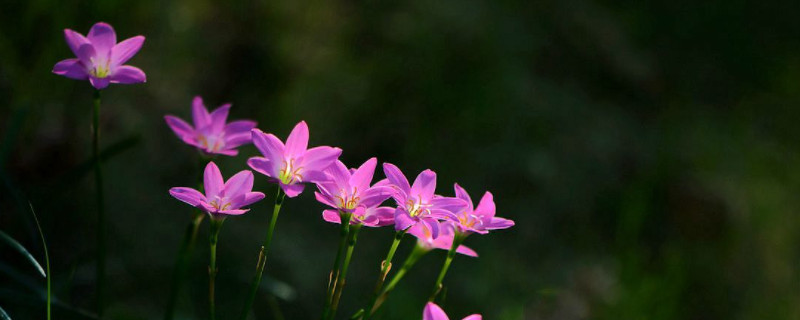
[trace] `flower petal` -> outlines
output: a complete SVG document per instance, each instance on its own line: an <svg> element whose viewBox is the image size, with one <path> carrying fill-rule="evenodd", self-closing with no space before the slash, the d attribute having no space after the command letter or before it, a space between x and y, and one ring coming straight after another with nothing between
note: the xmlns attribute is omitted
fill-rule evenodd
<svg viewBox="0 0 800 320"><path fill-rule="evenodd" d="M79 59L74 58L60 61L54 66L52 72L55 74L78 80L86 80L89 75L87 70L85 66L81 63Z"/></svg>
<svg viewBox="0 0 800 320"><path fill-rule="evenodd" d="M493 195L488 190L484 195L480 201L478 205L473 212L474 215L479 216L487 217L491 217L495 216L495 210L496 212L495 204L493 200Z"/></svg>
<svg viewBox="0 0 800 320"><path fill-rule="evenodd" d="M345 165L341 161L337 160L325 170L330 176L333 180L333 182L337 185L338 189L349 190L351 189L351 185L349 183L351 177L349 172Z"/></svg>
<svg viewBox="0 0 800 320"><path fill-rule="evenodd" d="M286 194L288 197L293 198L299 195L303 190L305 186L304 184L292 184L290 185L280 184L280 186Z"/></svg>
<svg viewBox="0 0 800 320"><path fill-rule="evenodd" d="M109 84L110 83L109 78L97 78L93 76L90 76L89 79L91 85L97 89L102 89L106 88Z"/></svg>
<svg viewBox="0 0 800 320"><path fill-rule="evenodd" d="M368 215L376 217L379 220L376 226L386 226L394 224L394 216L395 208L389 207L379 207L375 208L367 208L366 213Z"/></svg>
<svg viewBox="0 0 800 320"><path fill-rule="evenodd" d="M227 180L224 185L222 192L224 196L232 199L241 195L251 192L253 186L254 178L252 172L248 170L244 170L239 172Z"/></svg>
<svg viewBox="0 0 800 320"><path fill-rule="evenodd" d="M439 226L439 221L433 218L421 218L420 221L427 230L430 231L431 235L434 240L438 238L440 229Z"/></svg>
<svg viewBox="0 0 800 320"><path fill-rule="evenodd" d="M305 121L301 121L295 126L286 141L286 154L290 157L295 158L299 157L307 150L307 146L309 138L309 130L307 125Z"/></svg>
<svg viewBox="0 0 800 320"><path fill-rule="evenodd" d="M216 212L220 214L233 215L240 215L245 213L249 211L249 209L231 209L227 210L221 210Z"/></svg>
<svg viewBox="0 0 800 320"><path fill-rule="evenodd" d="M325 195L325 194L324 190L320 192L315 192L315 196L316 200L324 204L334 208L337 208L337 206L332 200L329 196Z"/></svg>
<svg viewBox="0 0 800 320"><path fill-rule="evenodd" d="M390 183L397 187L402 191L404 195L408 195L410 191L410 187L409 183L407 179L398 167L390 163L384 163L383 166L384 172L386 176Z"/></svg>
<svg viewBox="0 0 800 320"><path fill-rule="evenodd" d="M340 156L342 151L342 149L325 146L321 146L307 150L300 160L300 166L304 166L304 170L313 171L321 171L327 169Z"/></svg>
<svg viewBox="0 0 800 320"><path fill-rule="evenodd" d="M64 31L65 39L70 49L77 57L78 51L81 46L86 44L90 44L89 40L81 34L77 32L70 29L65 29Z"/></svg>
<svg viewBox="0 0 800 320"><path fill-rule="evenodd" d="M368 208L376 206L383 202L387 199L391 197L393 190L391 187L374 187L366 190L360 194L360 204Z"/></svg>
<svg viewBox="0 0 800 320"><path fill-rule="evenodd" d="M207 109L206 108L201 97L197 96L193 98L192 105L192 115L194 126L195 128L199 129L207 126L211 123L211 119Z"/></svg>
<svg viewBox="0 0 800 320"><path fill-rule="evenodd" d="M484 221L484 225L485 229L490 230L506 229L511 227L515 225L515 222L509 219L502 218L498 217L491 217L489 221Z"/></svg>
<svg viewBox="0 0 800 320"><path fill-rule="evenodd" d="M195 136L194 129L188 123L181 119L167 114L164 118L167 124L180 139L184 141L194 141Z"/></svg>
<svg viewBox="0 0 800 320"><path fill-rule="evenodd" d="M208 163L204 171L204 185L206 197L208 199L212 199L216 196L220 195L220 191L223 189L224 183L223 178L219 169L217 165L213 161Z"/></svg>
<svg viewBox="0 0 800 320"><path fill-rule="evenodd" d="M108 58L111 50L116 44L116 35L114 29L108 23L100 22L94 25L90 30L87 37L97 51L100 56L104 58Z"/></svg>
<svg viewBox="0 0 800 320"><path fill-rule="evenodd" d="M78 52L76 54L77 58L82 62L87 69L94 69L94 60L96 60L97 53L96 50L92 44L87 43L82 45L78 48Z"/></svg>
<svg viewBox="0 0 800 320"><path fill-rule="evenodd" d="M232 199L230 203L232 209L239 209L243 207L247 206L261 200L265 198L264 193L258 192L247 192Z"/></svg>
<svg viewBox="0 0 800 320"><path fill-rule="evenodd" d="M467 207L467 202L460 198L446 197L436 197L430 201L433 208L445 210L454 213L458 213L464 211Z"/></svg>
<svg viewBox="0 0 800 320"><path fill-rule="evenodd" d="M309 171L305 170L303 171L302 172L302 178L301 182L311 183L315 183L327 181L331 179L329 175L326 174L322 171L315 170Z"/></svg>
<svg viewBox="0 0 800 320"><path fill-rule="evenodd" d="M274 165L280 165L284 159L284 152L285 148L282 142L278 138L271 134L267 134L258 129L252 129L252 139L255 146L264 156L267 159L274 162Z"/></svg>
<svg viewBox="0 0 800 320"><path fill-rule="evenodd" d="M377 159L373 157L369 159L358 168L352 175L349 180L349 184L359 190L364 190L368 188L373 178L374 173L377 163Z"/></svg>
<svg viewBox="0 0 800 320"><path fill-rule="evenodd" d="M432 302L428 302L423 312L423 320L449 320L445 312L437 305Z"/></svg>
<svg viewBox="0 0 800 320"><path fill-rule="evenodd" d="M125 40L115 45L111 48L110 63L112 67L122 65L135 55L141 48L145 39L145 36L136 36Z"/></svg>
<svg viewBox="0 0 800 320"><path fill-rule="evenodd" d="M463 188L457 183L455 183L454 186L455 194L457 198L464 200L467 204L467 211L472 213L473 209L473 204L471 199L469 195L464 188Z"/></svg>
<svg viewBox="0 0 800 320"><path fill-rule="evenodd" d="M407 211L397 208L394 216L395 222L395 229L398 231L407 229L416 223L410 216Z"/></svg>
<svg viewBox="0 0 800 320"><path fill-rule="evenodd" d="M273 163L265 158L261 157L250 157L247 162L248 166L257 172L258 172L269 177L273 177L277 176L276 168L275 168Z"/></svg>
<svg viewBox="0 0 800 320"><path fill-rule="evenodd" d="M210 113L211 127L213 132L222 132L225 127L225 123L227 119L231 105L229 102L228 104L224 104L216 109Z"/></svg>
<svg viewBox="0 0 800 320"><path fill-rule="evenodd" d="M426 169L417 176L410 190L409 194L413 196L418 196L422 199L419 200L428 199L432 199L435 191L436 183L436 173L429 169Z"/></svg>
<svg viewBox="0 0 800 320"><path fill-rule="evenodd" d="M341 223L341 218L337 210L324 210L322 214L323 219L328 222L339 224Z"/></svg>
<svg viewBox="0 0 800 320"><path fill-rule="evenodd" d="M206 202L206 198L203 194L196 190L191 188L181 187L174 187L169 190L170 195L177 199L193 206L199 207L202 202Z"/></svg>
<svg viewBox="0 0 800 320"><path fill-rule="evenodd" d="M117 67L109 77L111 83L129 84L142 83L146 82L146 76L144 72L140 69L136 67L126 65Z"/></svg>
<svg viewBox="0 0 800 320"><path fill-rule="evenodd" d="M474 314L464 318L463 320L482 320L482 316L478 314ZM475 257L477 257L477 252L476 254L473 250L472 253L475 255L467 254L467 255ZM467 247L461 246L457 249L461 250L462 247L466 248ZM465 254L463 253L459 251L459 253ZM467 248L468 249L471 251L471 249Z"/></svg>

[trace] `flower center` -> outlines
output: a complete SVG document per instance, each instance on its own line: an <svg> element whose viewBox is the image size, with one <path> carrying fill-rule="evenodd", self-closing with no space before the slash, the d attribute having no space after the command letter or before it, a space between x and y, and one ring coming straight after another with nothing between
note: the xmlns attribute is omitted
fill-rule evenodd
<svg viewBox="0 0 800 320"><path fill-rule="evenodd" d="M417 199L413 198L409 198L406 203L406 208L410 216L414 217L425 214L429 211L427 208L431 206L423 203Z"/></svg>
<svg viewBox="0 0 800 320"><path fill-rule="evenodd" d="M226 210L230 208L231 204L229 200L225 197L221 198L217 196L215 200L211 201L209 204L213 207L219 211Z"/></svg>
<svg viewBox="0 0 800 320"><path fill-rule="evenodd" d="M107 61L104 63L98 63L95 59L91 59L92 65L93 63L93 67L90 71L91 75L97 78L105 78L109 76L110 72L109 62Z"/></svg>
<svg viewBox="0 0 800 320"><path fill-rule="evenodd" d="M476 224L480 222L480 220L474 215L463 212L462 214L458 216L459 222L461 225L467 228L474 228Z"/></svg>
<svg viewBox="0 0 800 320"><path fill-rule="evenodd" d="M214 135L200 134L197 138L200 145L208 152L218 152L222 150L225 145L224 143L224 139L222 134Z"/></svg>
<svg viewBox="0 0 800 320"><path fill-rule="evenodd" d="M337 201L337 204L339 208L347 210L352 210L356 208L360 201L360 197L358 196L357 189L354 189L352 193L348 194L342 190L340 191L340 195L335 197Z"/></svg>
<svg viewBox="0 0 800 320"><path fill-rule="evenodd" d="M280 170L278 179L284 184L289 185L297 182L301 182L303 177L301 173L302 167L296 167L294 163L294 159L288 159L288 161L284 161L282 169Z"/></svg>

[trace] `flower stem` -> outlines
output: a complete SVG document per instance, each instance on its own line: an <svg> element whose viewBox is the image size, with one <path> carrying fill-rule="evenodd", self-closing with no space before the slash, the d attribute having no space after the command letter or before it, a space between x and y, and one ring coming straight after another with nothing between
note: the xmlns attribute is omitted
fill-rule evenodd
<svg viewBox="0 0 800 320"><path fill-rule="evenodd" d="M341 223L347 221L349 222L352 214L347 212L339 211L341 231L340 232L340 240L333 266L329 275L329 279L327 288L325 304L321 318L323 320L327 319L330 314L332 301L334 296L336 284L338 280L340 265L341 267L341 258L342 254L345 250L347 244L347 240L350 228L350 223Z"/></svg>
<svg viewBox="0 0 800 320"><path fill-rule="evenodd" d="M352 225L349 234L347 245L347 250L343 264L337 280L331 307L329 319L334 319L338 309L338 305L346 282L346 276L351 259L355 244L356 244L358 234L361 228L361 224Z"/></svg>
<svg viewBox="0 0 800 320"><path fill-rule="evenodd" d="M177 302L177 298L182 284L185 280L186 276L185 272L188 264L197 234L199 228L205 216L205 214L201 212L197 212L191 222L187 227L180 247L173 277L173 281L171 287L164 319L169 320L173 319L175 307Z"/></svg>
<svg viewBox="0 0 800 320"><path fill-rule="evenodd" d="M245 320L247 317L254 301L259 288L266 263L266 255L269 249L281 207L285 197L285 194L279 186L277 191L275 203L270 223L262 246L260 250L256 268L257 270L252 283L249 294L245 301L245 304L240 317L241 320Z"/></svg>
<svg viewBox="0 0 800 320"><path fill-rule="evenodd" d="M101 161L99 155L99 118L101 102L100 90L95 90L93 101L93 126L92 153L93 157L95 181L96 193L96 204L98 212L97 221L97 240L98 246L97 250L96 273L96 278L97 310L98 316L102 317L105 303L105 291L104 291L106 268L106 239L103 185Z"/></svg>
<svg viewBox="0 0 800 320"><path fill-rule="evenodd" d="M465 238L457 233L454 238L452 245L448 253L445 261L434 285L433 291L428 301L432 303L442 289L442 282L448 270L450 265L456 254L458 248Z"/></svg>
<svg viewBox="0 0 800 320"><path fill-rule="evenodd" d="M384 287L371 310L365 311L364 316L366 320L373 315L382 305L387 299L389 294L410 269L419 259L431 250L418 245L416 245L405 261L400 269L392 278L388 284Z"/></svg>
<svg viewBox="0 0 800 320"><path fill-rule="evenodd" d="M394 239L385 259L383 260L381 268L381 272L378 280L376 284L374 292L367 306L364 310L371 310L375 304L376 301L381 292L381 290L392 265L392 260L395 253L402 239L406 232L405 230L400 230L395 233ZM366 314L365 317L369 317Z"/></svg>
<svg viewBox="0 0 800 320"><path fill-rule="evenodd" d="M209 245L210 251L209 274L209 320L215 320L215 280L217 272L216 261L216 251L219 233L224 220L225 219L212 217L210 222Z"/></svg>

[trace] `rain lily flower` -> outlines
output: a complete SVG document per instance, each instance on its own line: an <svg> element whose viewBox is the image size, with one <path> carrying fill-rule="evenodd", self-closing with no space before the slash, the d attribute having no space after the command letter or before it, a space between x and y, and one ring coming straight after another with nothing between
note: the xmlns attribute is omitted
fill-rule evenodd
<svg viewBox="0 0 800 320"><path fill-rule="evenodd" d="M383 180L374 186L370 186L377 163L377 158L371 158L358 168L350 171L339 159L325 171L329 177L328 181L317 182L318 191L315 195L318 201L337 210L323 210L323 220L334 223L341 223L341 218L339 212L346 212L351 213L351 224L361 224L372 227L386 226L394 223L394 214L395 208L378 206L392 195L393 189L388 185L388 181Z"/></svg>
<svg viewBox="0 0 800 320"><path fill-rule="evenodd" d="M424 224L417 224L409 228L407 231L418 239L417 245L427 250L437 249L450 250L453 244L455 235L453 228L443 225L452 223L448 221L449 222L439 222L438 230L440 230L439 234L437 238L433 238L431 231ZM472 257L477 257L478 255L475 251L468 247L460 244L455 252Z"/></svg>
<svg viewBox="0 0 800 320"><path fill-rule="evenodd" d="M323 172L337 160L342 150L338 148L323 146L308 149L309 130L305 121L301 121L294 128L288 137L285 144L274 135L265 133L258 129L252 129L252 137L254 145L265 157L253 157L248 160L248 165L254 170L269 177L271 182L278 183L287 196L295 197L303 191L305 183L313 183L328 180L327 175Z"/></svg>
<svg viewBox="0 0 800 320"><path fill-rule="evenodd" d="M251 131L256 125L256 121L246 120L238 120L225 124L232 104L225 104L209 113L200 96L193 98L192 107L192 118L194 127L181 119L171 115L165 116L166 123L181 140L207 154L219 154L233 156L238 154L237 148L252 141Z"/></svg>
<svg viewBox="0 0 800 320"><path fill-rule="evenodd" d="M243 170L231 177L228 181L224 181L219 169L214 162L209 162L204 171L204 183L205 195L195 189L183 187L175 187L170 189L169 192L175 198L198 208L210 214L211 218L223 218L228 215L240 215L250 210L242 208L261 200L266 196L260 192L252 192L254 178L252 172L248 170Z"/></svg>
<svg viewBox="0 0 800 320"><path fill-rule="evenodd" d="M423 320L450 320L446 314L439 306L432 302L428 302L423 312ZM462 319L465 320L482 320L482 316L478 314L473 314Z"/></svg>
<svg viewBox="0 0 800 320"><path fill-rule="evenodd" d="M117 43L116 34L112 26L106 23L99 22L92 27L86 37L79 33L69 29L64 30L66 41L71 50L77 58L62 60L55 65L52 72L76 80L89 80L92 86L98 89L103 89L111 83L130 84L146 82L146 75L141 69L124 64L139 51L145 39L142 35L136 36Z"/></svg>
<svg viewBox="0 0 800 320"><path fill-rule="evenodd" d="M511 220L495 216L495 205L493 199L493 195L487 191L482 198L476 208L473 208L472 200L466 190L456 183L454 186L456 197L465 201L467 205L462 211L456 211L456 219L453 225L462 233L470 234L474 232L482 234L486 234L491 230L504 229L512 227L515 223Z"/></svg>
<svg viewBox="0 0 800 320"><path fill-rule="evenodd" d="M395 212L395 228L399 231L420 223L430 230L434 239L438 237L439 231L438 220L455 219L454 212L467 205L462 199L435 196L436 173L428 169L419 174L411 186L407 179L397 167L389 163L384 163L383 167L386 176L395 189L392 196L397 203L398 207Z"/></svg>

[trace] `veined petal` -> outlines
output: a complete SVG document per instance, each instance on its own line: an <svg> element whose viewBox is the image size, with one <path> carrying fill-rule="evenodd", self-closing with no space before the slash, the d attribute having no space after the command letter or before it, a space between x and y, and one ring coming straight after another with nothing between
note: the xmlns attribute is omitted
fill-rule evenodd
<svg viewBox="0 0 800 320"><path fill-rule="evenodd" d="M97 51L99 55L106 59L108 58L111 50L116 44L116 34L112 26L103 22L97 22L90 30L87 37Z"/></svg>
<svg viewBox="0 0 800 320"><path fill-rule="evenodd" d="M299 161L304 168L304 170L314 171L321 171L327 168L340 156L342 151L342 149L325 146L320 146L318 147L312 148L306 151Z"/></svg>
<svg viewBox="0 0 800 320"><path fill-rule="evenodd" d="M85 44L90 44L89 40L81 34L77 32L70 29L65 29L64 31L65 39L70 49L77 57L78 51L81 46Z"/></svg>
<svg viewBox="0 0 800 320"><path fill-rule="evenodd" d="M90 75L89 78L90 84L97 89L102 89L106 88L109 84L110 83L110 79L108 77L104 78L98 78Z"/></svg>
<svg viewBox="0 0 800 320"><path fill-rule="evenodd" d="M295 126L286 141L286 154L290 157L296 158L303 154L307 150L307 146L309 138L309 132L308 127L305 121L301 121Z"/></svg>
<svg viewBox="0 0 800 320"><path fill-rule="evenodd" d="M146 82L146 76L144 72L140 69L136 67L132 66L124 65L116 68L110 76L109 79L111 83L129 84L142 83Z"/></svg>
<svg viewBox="0 0 800 320"><path fill-rule="evenodd" d="M118 66L122 65L135 55L141 48L145 39L145 36L136 36L125 40L115 45L111 48L111 52L110 61L112 67Z"/></svg>
<svg viewBox="0 0 800 320"><path fill-rule="evenodd" d="M228 104L224 104L216 109L210 113L211 127L213 132L222 132L225 127L225 123L227 119L231 105L229 102Z"/></svg>
<svg viewBox="0 0 800 320"><path fill-rule="evenodd" d="M209 162L206 167L204 171L204 187L207 200L208 199L212 199L216 196L220 195L220 191L221 191L224 185L223 178L219 169L217 165L213 162Z"/></svg>
<svg viewBox="0 0 800 320"><path fill-rule="evenodd" d="M282 142L278 138L271 134L267 134L258 129L252 129L252 140L257 149L263 154L265 158L275 163L275 165L280 165L283 160L284 162L284 152L285 148Z"/></svg>
<svg viewBox="0 0 800 320"><path fill-rule="evenodd" d="M469 195L464 188L462 188L458 183L454 183L454 188L456 197L465 201L467 205L467 212L472 212L473 210L473 204L471 199Z"/></svg>
<svg viewBox="0 0 800 320"><path fill-rule="evenodd" d="M265 198L264 194L260 192L247 192L238 196L237 196L231 200L231 209L238 209L249 205L261 200Z"/></svg>
<svg viewBox="0 0 800 320"><path fill-rule="evenodd" d="M89 75L87 70L85 66L81 63L79 59L74 58L60 61L54 66L52 72L55 74L78 80L86 80Z"/></svg>
<svg viewBox="0 0 800 320"><path fill-rule="evenodd" d="M330 176L339 189L350 190L350 186L349 182L350 178L350 174L346 166L341 162L341 161L337 160L325 170Z"/></svg>
<svg viewBox="0 0 800 320"><path fill-rule="evenodd" d="M206 198L203 194L196 190L191 188L181 187L174 187L169 190L170 195L177 199L193 206L200 206L200 202L206 202Z"/></svg>
<svg viewBox="0 0 800 320"><path fill-rule="evenodd" d="M458 221L458 216L452 212L448 210L433 208L435 209L430 209L430 212L429 216L436 219L445 220Z"/></svg>
<svg viewBox="0 0 800 320"><path fill-rule="evenodd" d="M480 201L478 205L473 212L476 216L492 217L495 216L495 210L496 212L495 204L493 200L493 195L488 190L484 195Z"/></svg>
<svg viewBox="0 0 800 320"><path fill-rule="evenodd" d="M374 187L366 190L360 194L360 204L368 208L377 206L392 196L393 190L391 187Z"/></svg>
<svg viewBox="0 0 800 320"><path fill-rule="evenodd" d="M303 190L305 186L304 184L300 184L300 183L296 184L286 185L281 183L280 186L281 187L288 197L293 198L299 195Z"/></svg>
<svg viewBox="0 0 800 320"><path fill-rule="evenodd" d="M315 196L316 200L324 204L334 208L337 208L337 206L328 195L326 195L322 192L315 192Z"/></svg>
<svg viewBox="0 0 800 320"><path fill-rule="evenodd" d="M460 198L446 197L436 197L430 201L433 208L445 210L454 213L458 213L464 211L467 207L467 202Z"/></svg>
<svg viewBox="0 0 800 320"><path fill-rule="evenodd" d="M194 127L198 129L208 126L211 122L211 118L208 111L205 106L201 97L197 96L193 98L192 105L192 115Z"/></svg>
<svg viewBox="0 0 800 320"><path fill-rule="evenodd" d="M277 175L276 169L273 163L265 158L261 157L250 157L247 162L248 166L257 172L258 172L269 177L276 177Z"/></svg>
<svg viewBox="0 0 800 320"><path fill-rule="evenodd" d="M404 196L408 195L410 191L410 187L409 183L407 179L398 167L390 163L384 163L383 166L385 175L390 182L397 187L402 191Z"/></svg>
<svg viewBox="0 0 800 320"><path fill-rule="evenodd" d="M515 222L509 219L502 218L498 217L490 217L489 221L484 220L484 225L485 229L489 230L493 230L504 229L509 228L515 225Z"/></svg>
<svg viewBox="0 0 800 320"><path fill-rule="evenodd" d="M422 199L432 199L434 195L436 184L436 173L429 169L426 169L417 176L410 190L409 194L413 196L418 195Z"/></svg>
<svg viewBox="0 0 800 320"><path fill-rule="evenodd" d="M330 176L326 174L322 171L315 170L307 171L309 170L305 170L303 171L302 172L302 181L300 182L313 183L323 182L330 179Z"/></svg>
<svg viewBox="0 0 800 320"><path fill-rule="evenodd" d="M423 312L423 320L449 320L445 312L437 305L432 302L428 302Z"/></svg>
<svg viewBox="0 0 800 320"><path fill-rule="evenodd" d="M244 170L239 172L230 178L225 183L223 189L223 193L225 197L233 198L243 194L248 193L252 190L253 186L254 178L252 172L248 170Z"/></svg>
<svg viewBox="0 0 800 320"><path fill-rule="evenodd" d="M188 123L181 119L167 114L164 118L167 124L173 131L177 136L183 140L194 140L194 129Z"/></svg>
<svg viewBox="0 0 800 320"><path fill-rule="evenodd" d="M374 173L377 163L377 159L373 157L369 159L358 168L351 176L349 180L349 184L359 190L364 190L368 188L373 178Z"/></svg>

